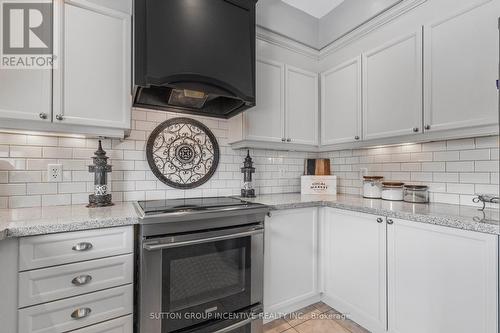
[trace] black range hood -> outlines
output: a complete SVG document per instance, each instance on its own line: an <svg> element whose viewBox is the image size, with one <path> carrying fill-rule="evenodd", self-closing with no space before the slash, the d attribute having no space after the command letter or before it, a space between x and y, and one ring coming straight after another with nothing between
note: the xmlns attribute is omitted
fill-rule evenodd
<svg viewBox="0 0 500 333"><path fill-rule="evenodd" d="M256 0L135 0L134 30L135 34L135 87L134 106L138 107L186 113L223 118L229 118L255 105L255 8Z"/></svg>

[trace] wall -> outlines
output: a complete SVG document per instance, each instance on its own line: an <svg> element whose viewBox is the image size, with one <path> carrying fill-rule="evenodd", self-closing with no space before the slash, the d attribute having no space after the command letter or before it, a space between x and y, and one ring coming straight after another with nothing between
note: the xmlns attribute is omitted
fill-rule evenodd
<svg viewBox="0 0 500 333"><path fill-rule="evenodd" d="M368 168L368 175L377 175L384 176L385 180L400 181L413 184L425 184L430 186L431 196L431 201L454 204L473 205L472 200L474 193L480 193L499 194L499 136L494 136L485 137L395 146L378 148L346 150L322 153L322 157L331 159L332 172L338 176L338 187L339 193L355 194L362 194L361 168Z"/></svg>
<svg viewBox="0 0 500 333"><path fill-rule="evenodd" d="M344 2L319 20L318 37L318 41L320 48L324 47L360 25L368 20L401 1L402 0L350 0Z"/></svg>
<svg viewBox="0 0 500 333"><path fill-rule="evenodd" d="M97 141L93 139L11 134L0 134L0 208L8 208L76 204L84 204L88 202L88 194L93 192L93 175L88 172L88 165L92 163L91 157L97 146ZM179 190L168 187L156 178L150 170L145 157L145 141L153 128L166 119L179 116L178 114L152 111L134 110L133 115L131 136L124 141L114 140L103 140L103 147L107 152L113 167L110 181L114 202L125 201L203 196L216 196L239 195L242 177L240 170L246 151L234 151L227 145L227 120L219 120L212 118L192 117L201 121L211 129L219 142L221 155L219 165L215 174L209 181L196 189L186 190ZM303 160L307 157L307 153L258 150L250 150L257 170L255 176L257 193L300 192L300 176L303 171ZM46 170L49 163L61 163L63 167L63 183L46 182L47 176Z"/></svg>
<svg viewBox="0 0 500 333"><path fill-rule="evenodd" d="M318 41L319 34L318 32L319 20L314 17L309 15L302 11L286 4L280 0L261 0L257 2L256 13L256 24L263 28L287 37L303 44L317 49L319 48Z"/></svg>

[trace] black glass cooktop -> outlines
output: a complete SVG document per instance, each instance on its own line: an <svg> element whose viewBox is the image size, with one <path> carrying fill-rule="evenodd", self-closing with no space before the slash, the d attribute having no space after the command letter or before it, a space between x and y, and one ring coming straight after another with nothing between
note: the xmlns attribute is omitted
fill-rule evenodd
<svg viewBox="0 0 500 333"><path fill-rule="evenodd" d="M218 208L236 207L246 208L257 204L252 203L233 197L209 197L205 198L194 198L178 199L154 200L138 201L138 204L146 215L150 215L186 211L197 211Z"/></svg>

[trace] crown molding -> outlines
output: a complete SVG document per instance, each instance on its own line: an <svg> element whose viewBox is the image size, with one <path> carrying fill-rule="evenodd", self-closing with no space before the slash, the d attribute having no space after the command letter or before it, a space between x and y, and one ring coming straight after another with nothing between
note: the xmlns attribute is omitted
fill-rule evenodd
<svg viewBox="0 0 500 333"><path fill-rule="evenodd" d="M385 25L426 2L428 0L403 0L388 9L376 15L321 49L317 49L306 45L302 43L268 29L261 26L256 26L256 37L260 40L289 50L301 54L317 61L324 59L327 56L352 43L373 31Z"/></svg>
<svg viewBox="0 0 500 333"><path fill-rule="evenodd" d="M319 50L292 39L288 37L275 32L265 28L261 26L256 26L256 38L267 43L281 47L296 53L301 54L314 60L319 61Z"/></svg>
<svg viewBox="0 0 500 333"><path fill-rule="evenodd" d="M320 60L340 49L358 40L369 33L385 25L406 13L426 2L428 0L404 0L371 18L352 30L323 48L319 52L319 56Z"/></svg>

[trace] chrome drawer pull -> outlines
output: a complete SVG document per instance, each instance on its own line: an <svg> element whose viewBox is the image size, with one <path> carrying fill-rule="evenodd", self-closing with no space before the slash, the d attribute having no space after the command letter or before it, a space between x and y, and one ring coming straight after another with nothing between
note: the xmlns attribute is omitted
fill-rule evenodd
<svg viewBox="0 0 500 333"><path fill-rule="evenodd" d="M71 282L76 286L81 286L89 283L90 281L91 283L92 277L89 275L81 275L74 278L73 278Z"/></svg>
<svg viewBox="0 0 500 333"><path fill-rule="evenodd" d="M91 249L92 249L93 245L91 243L85 242L81 242L72 247L72 250L77 251L84 252L82 251L87 251Z"/></svg>
<svg viewBox="0 0 500 333"><path fill-rule="evenodd" d="M86 307L85 308L81 308L74 310L71 314L71 318L76 319L81 319L89 316L91 312L91 309Z"/></svg>

